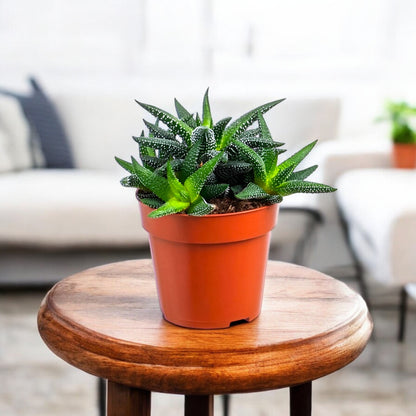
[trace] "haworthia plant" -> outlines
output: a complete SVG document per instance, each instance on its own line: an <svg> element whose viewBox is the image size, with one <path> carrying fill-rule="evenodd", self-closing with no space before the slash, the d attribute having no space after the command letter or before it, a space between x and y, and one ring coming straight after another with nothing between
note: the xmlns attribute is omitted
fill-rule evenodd
<svg viewBox="0 0 416 416"><path fill-rule="evenodd" d="M175 98L176 116L155 106L137 101L138 104L156 118L155 122L144 121L149 132L147 136L143 133L137 137L133 137L139 146L140 164L133 156L130 162L116 157L117 163L130 173L120 181L123 186L137 188L136 194L140 201L154 209L149 215L154 218L177 213L186 213L190 215L207 215L214 209L211 200L220 197L248 200L258 200L264 205L280 203L285 196L295 193L312 193L333 192L335 189L327 185L304 180L314 172L317 166L295 171L301 161L306 157L315 145L315 141L306 146L282 162L278 163L279 155L284 152L283 143L274 141L263 115L285 99L275 100L255 108L232 122L230 117L223 118L214 123L207 89L203 98L201 118L197 112L191 113Z"/></svg>

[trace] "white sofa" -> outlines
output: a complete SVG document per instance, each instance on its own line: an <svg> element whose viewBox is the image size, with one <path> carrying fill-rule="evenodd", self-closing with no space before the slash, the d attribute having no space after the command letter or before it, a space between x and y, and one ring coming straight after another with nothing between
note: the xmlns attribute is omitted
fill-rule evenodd
<svg viewBox="0 0 416 416"><path fill-rule="evenodd" d="M138 256L140 250L147 250L147 236L141 227L140 216L133 190L124 188L118 182L126 174L114 161L114 155L127 159L132 155L137 155L137 146L130 136L138 134L143 127L142 118L152 119L134 102L135 98L173 111L173 97L163 97L149 86L141 94L117 92L54 91L51 96L66 129L75 162L75 169L57 169L33 168L27 140L29 128L17 102L11 97L0 97L0 189L1 198L0 213L0 282L30 282L58 280L68 274L94 264ZM286 142L292 151L315 138L319 138L321 142L312 153L319 159L320 147L336 137L340 111L339 99L334 98L294 98L282 103L266 116L275 139ZM278 223L272 238L272 245L293 244L302 238L311 221L310 216L298 211L298 208L322 209L326 216L333 208L333 195L294 195L285 199ZM246 96L235 97L211 91L211 103L216 120L230 114L236 116L275 97L251 94ZM178 98L186 107L199 110L201 93L190 91ZM38 150L37 159L42 165L42 155Z"/></svg>
<svg viewBox="0 0 416 416"><path fill-rule="evenodd" d="M350 240L353 249L368 275L385 285L401 286L411 282L416 282L416 259L415 255L416 243L416 170L404 169L392 169L387 167L374 169L355 169L344 174L336 181L339 188L337 198L344 217L348 225Z"/></svg>
<svg viewBox="0 0 416 416"><path fill-rule="evenodd" d="M398 341L403 341L405 334L406 313L408 297L416 299L416 258L415 254L416 238L416 169L391 169L386 164L383 168L359 169L349 171L340 176L336 182L339 189L337 196L338 204L348 230L348 239L353 254L357 262L362 281L375 281L388 288L401 288Z"/></svg>

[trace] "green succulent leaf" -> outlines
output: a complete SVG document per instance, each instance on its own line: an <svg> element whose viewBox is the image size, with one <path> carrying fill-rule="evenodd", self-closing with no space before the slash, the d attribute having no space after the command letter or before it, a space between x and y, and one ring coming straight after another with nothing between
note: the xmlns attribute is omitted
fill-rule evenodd
<svg viewBox="0 0 416 416"><path fill-rule="evenodd" d="M290 195L296 193L324 193L333 192L337 189L324 184L319 183L311 182L300 180L295 180L293 181L289 181L282 184L278 187L274 189L279 195L284 196Z"/></svg>
<svg viewBox="0 0 416 416"><path fill-rule="evenodd" d="M240 192L244 189L244 186L240 184L236 184L238 185L234 185L230 186L230 188L235 196L237 194Z"/></svg>
<svg viewBox="0 0 416 416"><path fill-rule="evenodd" d="M124 169L130 173L134 174L134 171L132 163L126 161L116 156L115 159L118 164Z"/></svg>
<svg viewBox="0 0 416 416"><path fill-rule="evenodd" d="M189 193L192 202L194 202L199 195L210 174L213 173L216 166L220 160L222 156L222 152L207 162L195 172L186 179L184 183L185 187Z"/></svg>
<svg viewBox="0 0 416 416"><path fill-rule="evenodd" d="M236 120L224 130L220 143L217 150L222 150L226 148L229 144L233 138L237 137L247 129L258 117L259 113L263 114L268 111L276 105L285 100L281 99L267 103L256 108L250 111L242 116Z"/></svg>
<svg viewBox="0 0 416 416"><path fill-rule="evenodd" d="M160 127L156 124L151 123L145 120L143 120L143 121L151 134L155 137L173 140L175 139L175 134L168 130L166 130Z"/></svg>
<svg viewBox="0 0 416 416"><path fill-rule="evenodd" d="M289 181L296 180L303 180L310 176L318 167L318 165L314 165L312 166L307 168L296 172L294 172L290 175L288 179Z"/></svg>
<svg viewBox="0 0 416 416"><path fill-rule="evenodd" d="M152 157L156 156L156 151L152 147L144 146L140 146L139 144L139 153L140 157L142 160L143 161L143 158ZM144 131L142 131L140 137L145 137ZM143 162L145 166L148 167L145 162ZM151 163L149 163L149 167L151 167ZM151 137L153 137L153 136L150 132Z"/></svg>
<svg viewBox="0 0 416 416"><path fill-rule="evenodd" d="M280 164L276 166L271 183L273 188L275 188L287 180L290 176L294 170L299 164L309 153L316 144L318 140L316 140L311 143L307 145L290 157Z"/></svg>
<svg viewBox="0 0 416 416"><path fill-rule="evenodd" d="M180 119L186 123L187 125L193 129L197 127L197 125L194 119L193 120L193 116L176 98L174 99L175 107L176 111L179 118Z"/></svg>
<svg viewBox="0 0 416 416"><path fill-rule="evenodd" d="M216 198L225 193L229 187L229 185L227 184L205 184L201 191L201 195L204 199L208 201L214 198Z"/></svg>
<svg viewBox="0 0 416 416"><path fill-rule="evenodd" d="M149 169L152 170L154 170L160 167L165 163L166 163L166 160L157 157L141 155L141 158L143 165L144 166Z"/></svg>
<svg viewBox="0 0 416 416"><path fill-rule="evenodd" d="M201 126L202 122L198 113L198 111L195 116L195 122L197 126Z"/></svg>
<svg viewBox="0 0 416 416"><path fill-rule="evenodd" d="M155 196L153 197L143 197L139 198L142 203L154 209L156 209L160 207L164 204L164 202Z"/></svg>
<svg viewBox="0 0 416 416"><path fill-rule="evenodd" d="M185 202L189 201L189 195L186 189L183 184L179 181L174 172L170 163L169 161L167 164L167 179L171 190L174 196L177 200Z"/></svg>
<svg viewBox="0 0 416 416"><path fill-rule="evenodd" d="M258 115L258 122L261 135L263 139L269 141L273 141L272 136L265 120L261 112L259 110Z"/></svg>
<svg viewBox="0 0 416 416"><path fill-rule="evenodd" d="M205 185L217 184L218 183L216 175L215 176L214 172L211 172L208 176L205 182Z"/></svg>
<svg viewBox="0 0 416 416"><path fill-rule="evenodd" d="M192 125L196 126L191 128L195 128L199 126L196 125L196 122L193 115L192 114L187 118L183 120L183 121L190 126L194 126Z"/></svg>
<svg viewBox="0 0 416 416"><path fill-rule="evenodd" d="M277 164L279 149L268 148L269 149L261 149L259 152L260 157L263 159L265 165L266 175L267 176L269 176L274 170Z"/></svg>
<svg viewBox="0 0 416 416"><path fill-rule="evenodd" d="M145 157L154 157L156 156L156 152L155 149L147 146L139 146L140 153L140 157L144 156ZM140 136L143 137L145 136Z"/></svg>
<svg viewBox="0 0 416 416"><path fill-rule="evenodd" d="M133 158L132 159L133 165L135 173L139 178L140 183L147 189L148 189L152 192L163 201L168 201L174 196L170 188L169 183L167 179L148 169L142 166Z"/></svg>
<svg viewBox="0 0 416 416"><path fill-rule="evenodd" d="M216 168L215 173L222 176L226 178L226 177L238 175L245 173L246 173L252 170L252 166L251 164L247 162L237 161L229 161L226 163L222 163L218 164Z"/></svg>
<svg viewBox="0 0 416 416"><path fill-rule="evenodd" d="M184 157L186 153L187 149L186 145L183 144L175 140L153 137L152 138L139 136L140 137L132 137L140 146L149 147L156 149L159 149L164 152L173 156L178 157Z"/></svg>
<svg viewBox="0 0 416 416"><path fill-rule="evenodd" d="M205 133L204 147L204 151L207 152L213 151L217 148L216 147L215 135L212 129L208 128Z"/></svg>
<svg viewBox="0 0 416 416"><path fill-rule="evenodd" d="M190 142L190 138L192 133L192 128L187 124L183 121L177 118L171 114L155 106L143 103L136 100L137 103L147 111L171 129L173 133L178 135L186 141L189 146Z"/></svg>
<svg viewBox="0 0 416 416"><path fill-rule="evenodd" d="M280 203L283 201L283 197L280 195L270 195L266 198L262 199L262 203L265 205L271 205Z"/></svg>
<svg viewBox="0 0 416 416"><path fill-rule="evenodd" d="M266 192L259 186L253 183L249 183L243 190L235 195L236 198L244 200L259 199L269 198L267 197L271 196Z"/></svg>
<svg viewBox="0 0 416 416"><path fill-rule="evenodd" d="M252 148L262 148L260 149L276 148L282 146L284 143L266 140L260 137L252 137L248 138L241 138L238 140ZM281 148L280 153L282 153L286 150L282 149Z"/></svg>
<svg viewBox="0 0 416 416"><path fill-rule="evenodd" d="M131 175L130 175L121 179L120 182L122 186L127 187L132 187L137 188L143 186L138 176L134 174L133 174Z"/></svg>
<svg viewBox="0 0 416 416"><path fill-rule="evenodd" d="M154 194L148 191L145 191L139 188L136 191L136 198L140 201L153 208L157 208L162 205L165 202L160 199ZM142 201L147 201L148 203L144 202Z"/></svg>
<svg viewBox="0 0 416 416"><path fill-rule="evenodd" d="M260 128L254 128L244 131L240 136L239 134L238 140L243 141L243 143L246 139L255 138L259 138L260 130Z"/></svg>
<svg viewBox="0 0 416 416"><path fill-rule="evenodd" d="M225 163L229 162L228 161L228 156L229 156L227 152L222 152L215 150L210 150L205 153L202 154L200 158L203 163L204 163L219 154L222 153L222 156L220 162Z"/></svg>
<svg viewBox="0 0 416 416"><path fill-rule="evenodd" d="M239 153L239 149L231 142L227 148L225 154L227 154L230 161L241 161L242 158L240 157Z"/></svg>
<svg viewBox="0 0 416 416"><path fill-rule="evenodd" d="M223 133L226 126L232 118L231 117L227 117L220 120L213 126L213 129L215 137L216 143L219 144L221 140L222 136Z"/></svg>
<svg viewBox="0 0 416 416"><path fill-rule="evenodd" d="M252 167L250 163L237 161L230 161L226 163L219 163L215 169L215 173L219 180L219 181L227 183L231 185L237 184L241 182L242 175L252 171Z"/></svg>
<svg viewBox="0 0 416 416"><path fill-rule="evenodd" d="M174 171L178 171L181 167L184 161L183 159L174 159L169 161ZM162 176L166 177L167 173L167 164L168 160L166 160L166 162L161 166L154 171L154 172L160 176Z"/></svg>
<svg viewBox="0 0 416 416"><path fill-rule="evenodd" d="M182 164L179 172L179 176L182 182L183 182L193 173L197 170L198 165L198 161L199 155L201 151L203 138L201 137L195 141L189 150Z"/></svg>
<svg viewBox="0 0 416 416"><path fill-rule="evenodd" d="M131 155L132 167L133 165L134 174L139 175L139 177L142 172L142 167L136 159L132 156Z"/></svg>
<svg viewBox="0 0 416 416"><path fill-rule="evenodd" d="M213 130L207 127L203 126L198 126L193 132L191 138L191 143L195 143L197 140L201 139L204 145L203 150L204 152L208 152L212 150L215 150L216 146L215 138Z"/></svg>
<svg viewBox="0 0 416 416"><path fill-rule="evenodd" d="M202 121L202 125L209 128L212 128L213 124L213 123L210 106L209 99L208 95L209 89L207 89L204 96L203 102Z"/></svg>
<svg viewBox="0 0 416 416"><path fill-rule="evenodd" d="M197 216L207 215L211 213L213 211L214 207L214 206L206 202L203 197L199 196L189 207L186 211L187 214Z"/></svg>
<svg viewBox="0 0 416 416"><path fill-rule="evenodd" d="M151 212L148 216L151 218L159 218L164 216L182 212L186 210L189 206L189 202L185 202L179 201L173 198L172 198L165 203L157 209Z"/></svg>
<svg viewBox="0 0 416 416"><path fill-rule="evenodd" d="M245 144L237 140L234 140L233 143L238 149L241 156L243 160L251 164L252 166L256 183L259 184L265 183L267 178L266 175L266 169L265 164L262 158L255 151Z"/></svg>

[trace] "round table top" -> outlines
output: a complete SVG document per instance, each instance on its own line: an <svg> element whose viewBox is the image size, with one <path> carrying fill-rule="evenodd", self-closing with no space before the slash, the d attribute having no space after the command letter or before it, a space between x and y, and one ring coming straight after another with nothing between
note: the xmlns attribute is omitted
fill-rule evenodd
<svg viewBox="0 0 416 416"><path fill-rule="evenodd" d="M339 369L354 360L364 348L371 334L372 322L365 303L361 297L341 282L319 272L303 267L281 262L268 262L262 311L259 317L252 322L218 330L200 330L180 328L165 321L159 309L151 260L133 260L92 268L65 279L54 286L42 302L38 317L38 325L41 336L50 349L67 362L87 372L115 382L152 391L188 394L218 394L267 390L295 385L316 379Z"/></svg>

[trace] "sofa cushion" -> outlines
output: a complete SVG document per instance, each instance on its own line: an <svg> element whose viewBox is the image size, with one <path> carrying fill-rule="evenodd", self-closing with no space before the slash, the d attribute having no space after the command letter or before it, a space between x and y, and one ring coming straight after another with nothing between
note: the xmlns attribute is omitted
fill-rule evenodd
<svg viewBox="0 0 416 416"><path fill-rule="evenodd" d="M0 128L0 173L12 171L14 167L13 166L13 161L10 154L9 149L9 141L6 133Z"/></svg>
<svg viewBox="0 0 416 416"><path fill-rule="evenodd" d="M140 223L140 215L133 189L123 188L118 181L122 176L121 172L104 172L57 169L38 169L29 171L0 175L0 193L8 198L2 198L0 221L0 244L33 247L49 247L54 248L67 247L130 247L147 245L147 236Z"/></svg>
<svg viewBox="0 0 416 416"><path fill-rule="evenodd" d="M13 97L0 95L0 150L1 154L0 159L0 172L16 170L26 169L32 166L32 162L31 151L29 141L29 129L26 120L18 103Z"/></svg>
<svg viewBox="0 0 416 416"><path fill-rule="evenodd" d="M70 168L74 167L69 141L59 115L54 105L34 78L29 79L32 89L31 93L27 95L16 93L10 91L0 90L0 92L16 99L19 103L31 129L31 138L34 143L33 147L39 146L42 152L46 168Z"/></svg>
<svg viewBox="0 0 416 416"><path fill-rule="evenodd" d="M27 247L50 248L91 247L130 247L147 245L147 234L142 228L134 189L123 188L118 181L123 175L122 171L107 172L88 170L70 170L39 169L0 175L0 193L9 196L2 201L0 220L0 244ZM313 210L316 202L315 195L293 195L285 198L278 220L278 224L272 234L272 245L296 243L303 237L311 219L310 215L297 210L298 207L305 207Z"/></svg>
<svg viewBox="0 0 416 416"><path fill-rule="evenodd" d="M416 181L416 170L382 169L361 169L348 172L341 176L337 182L338 191L336 197L348 225L353 250L369 274L374 278L385 283L399 285L416 281L416 258L414 251L416 244Z"/></svg>
<svg viewBox="0 0 416 416"><path fill-rule="evenodd" d="M113 157L118 156L129 161L131 155L138 156L138 144L131 138L140 134L139 126L143 125L141 119L145 114L134 101L134 94L114 94L103 92L90 93L86 91L78 92L55 94L54 100L61 114L72 145L75 167L82 169L119 170L119 167Z"/></svg>

